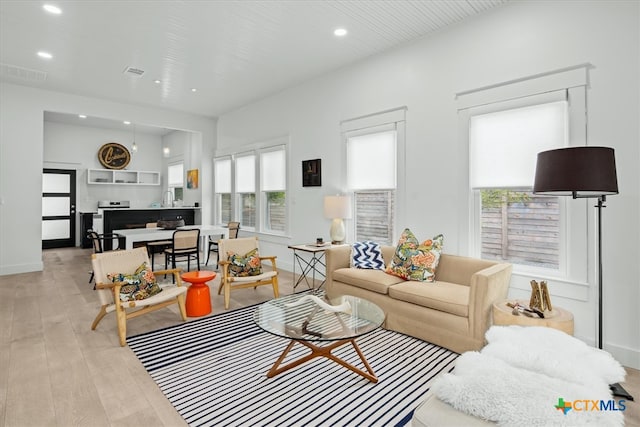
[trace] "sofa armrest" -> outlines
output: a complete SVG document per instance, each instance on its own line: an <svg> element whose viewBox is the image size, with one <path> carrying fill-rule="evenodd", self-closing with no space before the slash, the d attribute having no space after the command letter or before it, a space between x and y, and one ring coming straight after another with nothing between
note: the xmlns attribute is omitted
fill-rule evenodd
<svg viewBox="0 0 640 427"><path fill-rule="evenodd" d="M326 289L328 294L330 294L333 282L333 271L342 268L350 268L351 249L351 245L342 245L329 248L325 251L326 273Z"/></svg>
<svg viewBox="0 0 640 427"><path fill-rule="evenodd" d="M499 263L474 273L471 278L469 301L469 311L470 331L473 337L480 340L484 340L484 335L490 325L490 315L493 303L507 298L508 291L512 272L512 265L505 263Z"/></svg>

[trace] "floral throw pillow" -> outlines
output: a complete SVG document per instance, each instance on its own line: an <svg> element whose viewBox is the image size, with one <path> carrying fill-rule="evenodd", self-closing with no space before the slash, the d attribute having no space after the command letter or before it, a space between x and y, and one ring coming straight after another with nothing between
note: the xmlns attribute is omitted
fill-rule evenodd
<svg viewBox="0 0 640 427"><path fill-rule="evenodd" d="M352 245L352 267L364 269L370 269L385 270L385 264L379 244L372 241L364 241L362 242L357 242Z"/></svg>
<svg viewBox="0 0 640 427"><path fill-rule="evenodd" d="M232 252L227 252L228 260L230 262L229 269L230 276L241 277L254 276L262 274L261 262L259 256L258 249L256 248L243 255L236 254Z"/></svg>
<svg viewBox="0 0 640 427"><path fill-rule="evenodd" d="M124 302L129 301L142 300L157 294L162 291L156 280L155 276L145 261L137 268L135 272L131 274L113 273L106 275L113 283L118 282L122 282L123 284L120 289L119 300Z"/></svg>
<svg viewBox="0 0 640 427"><path fill-rule="evenodd" d="M435 281L435 274L441 253L443 241L443 235L439 235L433 238L420 243L410 229L406 228L403 232L400 238L393 258L386 272L400 277L406 280L429 282Z"/></svg>

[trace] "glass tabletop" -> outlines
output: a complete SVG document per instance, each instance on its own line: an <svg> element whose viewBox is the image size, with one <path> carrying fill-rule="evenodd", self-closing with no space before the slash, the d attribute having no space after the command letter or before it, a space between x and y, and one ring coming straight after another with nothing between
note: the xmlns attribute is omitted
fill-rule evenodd
<svg viewBox="0 0 640 427"><path fill-rule="evenodd" d="M281 337L305 341L332 341L356 338L380 327L385 319L385 315L381 308L369 301L353 296L342 296L331 299L326 298L322 292L313 295L331 307L324 307L313 298L309 298L310 294L295 294L272 300L261 304L254 313L254 320L259 327L268 332Z"/></svg>

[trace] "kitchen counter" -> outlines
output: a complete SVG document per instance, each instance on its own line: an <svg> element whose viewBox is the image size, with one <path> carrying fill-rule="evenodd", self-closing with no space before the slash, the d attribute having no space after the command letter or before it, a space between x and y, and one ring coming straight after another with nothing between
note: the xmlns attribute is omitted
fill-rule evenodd
<svg viewBox="0 0 640 427"><path fill-rule="evenodd" d="M156 208L145 207L147 208L106 208L102 209L104 218L104 233L112 233L117 229L128 229L145 228L147 223L157 222L159 220L184 220L185 225L195 225L195 218L197 210L200 217L200 207L178 207ZM105 241L105 249L110 250L111 241Z"/></svg>
<svg viewBox="0 0 640 427"><path fill-rule="evenodd" d="M100 208L100 210L105 211L120 211L143 210L169 210L192 209L201 209L201 207L189 206L182 206L180 207L144 207L136 208L132 207L128 208Z"/></svg>

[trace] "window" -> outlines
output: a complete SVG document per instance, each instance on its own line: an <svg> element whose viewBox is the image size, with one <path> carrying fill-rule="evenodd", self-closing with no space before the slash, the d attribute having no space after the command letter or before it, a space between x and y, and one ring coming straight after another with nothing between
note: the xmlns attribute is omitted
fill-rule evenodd
<svg viewBox="0 0 640 427"><path fill-rule="evenodd" d="M382 244L392 244L394 231L395 193L397 182L397 133L393 124L385 129L375 128L355 133L347 134L347 181L349 189L354 191L355 205L355 231L354 236L356 241L372 240Z"/></svg>
<svg viewBox="0 0 640 427"><path fill-rule="evenodd" d="M279 138L256 144L250 149L244 147L243 151L238 153L225 152L223 156L214 159L214 208L216 221L223 224L232 221L239 221L243 229L279 235L284 235L288 229L287 200L287 138Z"/></svg>
<svg viewBox="0 0 640 427"><path fill-rule="evenodd" d="M214 159L215 186L214 184L215 202L215 221L219 224L228 224L232 219L232 212L231 193L232 185L231 162L231 158Z"/></svg>
<svg viewBox="0 0 640 427"><path fill-rule="evenodd" d="M175 201L179 200L183 200L184 171L184 166L182 162L181 163L171 164L168 167L168 180L168 190L172 192L173 197Z"/></svg>
<svg viewBox="0 0 640 427"><path fill-rule="evenodd" d="M286 229L286 163L285 148L283 146L272 149L265 150L260 153L260 171L261 195L263 226L263 230L271 232L283 233Z"/></svg>
<svg viewBox="0 0 640 427"><path fill-rule="evenodd" d="M239 221L242 227L246 228L255 229L256 225L256 196L255 192L256 164L255 160L256 156L254 154L244 155L235 158L235 188L239 217Z"/></svg>
<svg viewBox="0 0 640 427"><path fill-rule="evenodd" d="M480 193L480 256L485 259L503 260L516 264L560 270L561 205L557 197L533 195L530 191L534 176L536 156L538 152L566 146L568 142L567 111L567 101L561 101L529 105L525 107L501 109L502 105L493 105L497 111L483 114L471 115L469 120L470 172L471 187Z"/></svg>

